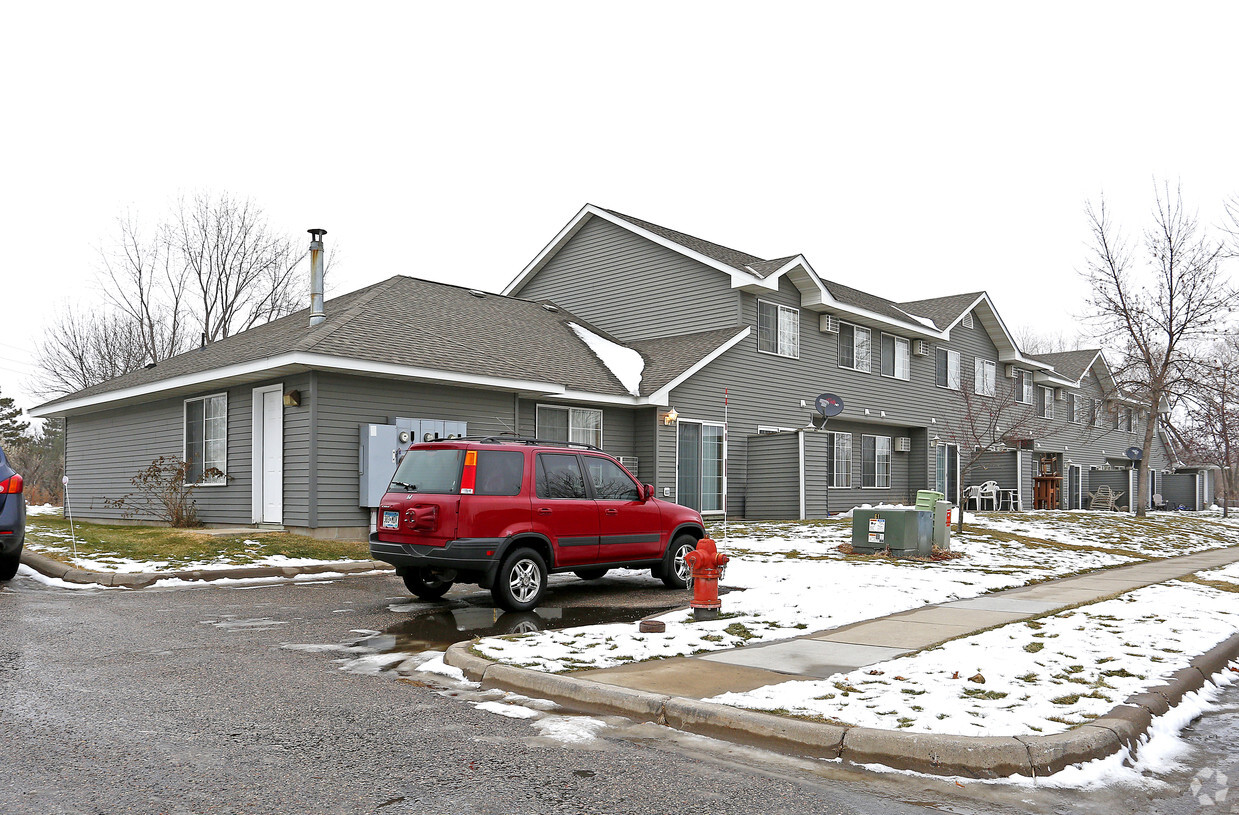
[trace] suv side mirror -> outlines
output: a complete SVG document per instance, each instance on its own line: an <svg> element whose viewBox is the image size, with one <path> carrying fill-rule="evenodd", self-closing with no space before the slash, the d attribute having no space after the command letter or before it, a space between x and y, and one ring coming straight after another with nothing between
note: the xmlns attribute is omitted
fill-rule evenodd
<svg viewBox="0 0 1239 815"><path fill-rule="evenodd" d="M643 492L644 494L644 501L651 501L654 497L654 489L653 485L645 484Z"/></svg>

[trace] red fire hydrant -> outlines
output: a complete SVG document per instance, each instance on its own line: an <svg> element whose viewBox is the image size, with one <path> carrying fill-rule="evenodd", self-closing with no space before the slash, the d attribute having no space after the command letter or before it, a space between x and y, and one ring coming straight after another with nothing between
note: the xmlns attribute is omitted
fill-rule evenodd
<svg viewBox="0 0 1239 815"><path fill-rule="evenodd" d="M691 605L695 620L711 620L717 618L721 605L718 592L718 584L725 570L725 565L729 560L728 556L718 553L715 540L705 538L699 541L694 550L684 557L692 571L693 595Z"/></svg>

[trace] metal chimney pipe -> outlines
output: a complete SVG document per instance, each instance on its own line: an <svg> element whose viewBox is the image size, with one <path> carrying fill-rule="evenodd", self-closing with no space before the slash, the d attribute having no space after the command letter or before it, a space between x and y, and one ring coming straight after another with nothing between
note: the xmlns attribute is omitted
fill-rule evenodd
<svg viewBox="0 0 1239 815"><path fill-rule="evenodd" d="M312 228L307 231L313 236L310 245L310 270L311 298L309 322L312 327L325 321L324 304L324 286L323 247L322 236L326 234L326 229Z"/></svg>

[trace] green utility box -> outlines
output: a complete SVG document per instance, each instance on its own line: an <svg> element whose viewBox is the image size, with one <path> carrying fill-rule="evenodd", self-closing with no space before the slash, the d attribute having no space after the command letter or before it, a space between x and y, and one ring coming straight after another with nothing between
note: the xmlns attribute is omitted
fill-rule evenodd
<svg viewBox="0 0 1239 815"><path fill-rule="evenodd" d="M907 508L886 509L853 509L852 538L853 551L861 553L874 553L889 549L892 555L908 557L928 557L931 553L934 529L934 512Z"/></svg>
<svg viewBox="0 0 1239 815"><path fill-rule="evenodd" d="M934 546L943 551L950 551L951 546L950 542L951 538L950 519L952 506L950 502L941 499L934 502L933 513L933 527L932 542Z"/></svg>
<svg viewBox="0 0 1239 815"><path fill-rule="evenodd" d="M936 503L945 500L945 495L940 492L928 490L918 490L914 509L928 511L934 511Z"/></svg>

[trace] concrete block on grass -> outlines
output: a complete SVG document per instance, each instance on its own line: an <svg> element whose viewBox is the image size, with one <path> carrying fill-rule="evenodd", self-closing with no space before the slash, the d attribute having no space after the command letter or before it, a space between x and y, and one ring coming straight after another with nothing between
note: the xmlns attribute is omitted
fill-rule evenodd
<svg viewBox="0 0 1239 815"><path fill-rule="evenodd" d="M644 721L662 721L663 706L670 697L581 679L577 679L504 665L495 664L485 671L483 687L496 687L534 697L549 698L571 709L587 712L617 714Z"/></svg>
<svg viewBox="0 0 1239 815"><path fill-rule="evenodd" d="M74 567L53 559L24 549L20 558L21 562L33 569L49 577L61 578Z"/></svg>
<svg viewBox="0 0 1239 815"><path fill-rule="evenodd" d="M978 778L998 778L1019 774L1032 775L1029 752L1024 743L1013 737L969 737L950 735L915 733L856 727L847 730L843 742L842 758L856 764L876 763L895 768L940 775L954 775ZM1111 738L1117 745L1117 737L1110 733Z"/></svg>
<svg viewBox="0 0 1239 815"><path fill-rule="evenodd" d="M664 708L666 725L680 730L730 741L750 744L777 751L826 758L839 758L846 728L842 726L808 721L766 713L758 712L681 697L674 697L667 701Z"/></svg>
<svg viewBox="0 0 1239 815"><path fill-rule="evenodd" d="M1228 664L1239 657L1239 633L1220 643L1209 651L1192 659L1189 664L1200 671L1204 676L1209 677L1227 668Z"/></svg>
<svg viewBox="0 0 1239 815"><path fill-rule="evenodd" d="M1148 711L1154 716L1161 716L1169 710L1170 705L1162 695L1151 692L1133 694L1126 701L1126 705L1133 705L1141 707Z"/></svg>

